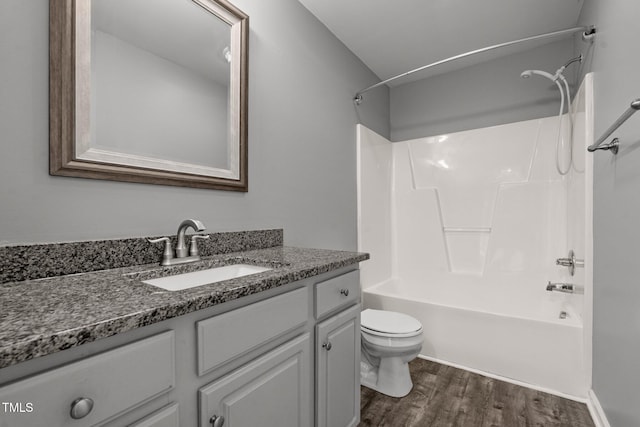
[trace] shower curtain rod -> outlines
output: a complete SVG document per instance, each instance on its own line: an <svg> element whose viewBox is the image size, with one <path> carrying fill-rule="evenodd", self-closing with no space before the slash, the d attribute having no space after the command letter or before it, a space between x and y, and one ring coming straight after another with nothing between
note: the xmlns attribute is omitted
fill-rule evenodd
<svg viewBox="0 0 640 427"><path fill-rule="evenodd" d="M449 62L492 50L525 42L537 40L574 33L583 31L583 40L590 40L596 31L594 26L581 26L528 37L508 42L501 43L450 57L412 70L395 76L382 81L357 92L354 98L354 102L358 105L362 102L362 94L383 85L395 80L412 74L421 71Z"/></svg>

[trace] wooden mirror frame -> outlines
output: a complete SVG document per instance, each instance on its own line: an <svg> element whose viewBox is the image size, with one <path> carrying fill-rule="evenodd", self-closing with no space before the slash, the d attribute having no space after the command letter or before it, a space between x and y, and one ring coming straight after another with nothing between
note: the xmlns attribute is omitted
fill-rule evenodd
<svg viewBox="0 0 640 427"><path fill-rule="evenodd" d="M77 46L83 42L76 40L76 31L81 19L90 19L81 12L88 8L82 6L91 0L50 0L50 59L49 63L50 83L49 137L50 147L50 175L190 187L248 192L248 157L247 153L248 137L248 41L249 17L226 0L192 0L215 15L210 5L221 7L239 21L230 28L239 34L240 44L239 61L231 68L233 73L238 73L239 89L229 104L238 106L237 111L230 111L231 115L237 115L238 129L234 129L239 139L239 151L238 156L239 168L238 179L223 178L118 164L89 161L76 158L76 130L77 122L76 105L79 99L89 97L89 93L79 93L76 83L76 66L85 65L89 56L81 51L91 47ZM220 19L227 20L216 14Z"/></svg>

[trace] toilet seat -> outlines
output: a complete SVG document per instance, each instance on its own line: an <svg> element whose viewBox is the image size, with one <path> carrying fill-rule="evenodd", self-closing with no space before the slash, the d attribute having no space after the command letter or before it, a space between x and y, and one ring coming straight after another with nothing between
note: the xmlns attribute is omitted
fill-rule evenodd
<svg viewBox="0 0 640 427"><path fill-rule="evenodd" d="M422 325L417 319L402 313L381 310L365 309L361 314L361 330L366 333L377 336L393 338L413 337L422 334Z"/></svg>

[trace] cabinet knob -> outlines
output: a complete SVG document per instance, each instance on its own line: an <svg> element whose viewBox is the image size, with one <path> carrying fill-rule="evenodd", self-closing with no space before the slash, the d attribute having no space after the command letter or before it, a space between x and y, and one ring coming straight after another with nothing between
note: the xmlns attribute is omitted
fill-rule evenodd
<svg viewBox="0 0 640 427"><path fill-rule="evenodd" d="M340 292L340 294L345 296L345 297L349 295L349 290L347 289L341 289Z"/></svg>
<svg viewBox="0 0 640 427"><path fill-rule="evenodd" d="M89 398L82 398L82 397L74 400L71 404L70 416L74 419L81 419L87 416L91 411L95 402Z"/></svg>
<svg viewBox="0 0 640 427"><path fill-rule="evenodd" d="M332 344L329 342L325 343L321 346L324 348L328 351L330 351L332 347Z"/></svg>
<svg viewBox="0 0 640 427"><path fill-rule="evenodd" d="M224 425L224 421L225 421L224 417L222 416L213 415L210 420L210 424L211 423L213 427L221 427Z"/></svg>

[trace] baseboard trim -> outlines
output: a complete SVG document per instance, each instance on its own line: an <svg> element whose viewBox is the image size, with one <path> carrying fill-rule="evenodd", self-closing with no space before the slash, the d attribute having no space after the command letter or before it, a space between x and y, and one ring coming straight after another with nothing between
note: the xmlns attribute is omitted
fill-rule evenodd
<svg viewBox="0 0 640 427"><path fill-rule="evenodd" d="M588 395L587 406L596 427L611 427L606 417L606 415L593 389L589 389Z"/></svg>
<svg viewBox="0 0 640 427"><path fill-rule="evenodd" d="M419 354L419 358L431 361L456 368L465 370L484 376L516 385L539 391L582 403L587 404L591 413L591 409L589 406L589 397L583 397L571 395L547 388L530 384L510 378L473 368L439 359ZM600 426L595 427L610 427L608 424Z"/></svg>

